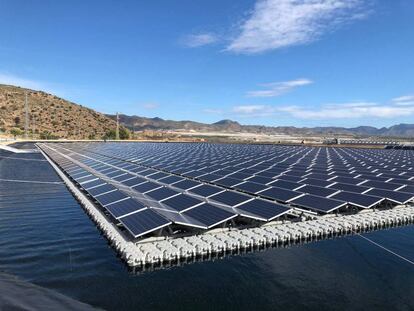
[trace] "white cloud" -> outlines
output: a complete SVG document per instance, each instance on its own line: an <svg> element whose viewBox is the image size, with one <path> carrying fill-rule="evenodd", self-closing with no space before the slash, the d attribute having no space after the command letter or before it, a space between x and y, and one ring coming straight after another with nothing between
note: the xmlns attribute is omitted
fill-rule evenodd
<svg viewBox="0 0 414 311"><path fill-rule="evenodd" d="M398 97L392 99L393 102L410 102L414 101L414 95L407 95Z"/></svg>
<svg viewBox="0 0 414 311"><path fill-rule="evenodd" d="M413 106L414 104L414 95L404 95L406 96L402 96L392 99L392 101L395 105L402 106Z"/></svg>
<svg viewBox="0 0 414 311"><path fill-rule="evenodd" d="M159 106L159 104L157 103L149 102L151 103L146 103L142 104L142 107L149 110L157 109Z"/></svg>
<svg viewBox="0 0 414 311"><path fill-rule="evenodd" d="M232 109L232 113L240 117L275 117L284 114L297 119L312 119L321 120L344 119L369 118L391 118L404 117L414 115L414 106L401 106L390 104L389 105L370 102L349 102L351 103L331 104L323 105L317 108L310 108L294 105L281 106L269 105L244 105L234 106Z"/></svg>
<svg viewBox="0 0 414 311"><path fill-rule="evenodd" d="M212 44L218 41L218 39L216 35L211 33L200 33L198 34L194 34L188 35L182 38L181 42L184 46L192 48L199 47Z"/></svg>
<svg viewBox="0 0 414 311"><path fill-rule="evenodd" d="M326 33L335 30L340 26L354 20L364 18L368 13L365 3L370 0L258 0L248 19L242 23L239 35L228 45L226 50L237 53L253 54L295 45L306 44L316 40Z"/></svg>
<svg viewBox="0 0 414 311"><path fill-rule="evenodd" d="M343 119L366 118L393 118L414 115L414 107L403 107L392 105L382 105L374 103L361 103L349 103L323 106L318 109L310 109L297 106L287 106L278 108L277 111L286 113L295 118L302 119Z"/></svg>
<svg viewBox="0 0 414 311"><path fill-rule="evenodd" d="M266 88L265 90L251 91L249 91L246 95L249 97L275 97L281 95L290 91L300 86L304 86L312 83L314 82L308 79L298 79L294 80L281 82L277 82L265 84L261 85Z"/></svg>
<svg viewBox="0 0 414 311"><path fill-rule="evenodd" d="M220 115L225 113L224 112L222 109L218 109L206 108L207 109L203 109L203 112L210 114L216 114Z"/></svg>

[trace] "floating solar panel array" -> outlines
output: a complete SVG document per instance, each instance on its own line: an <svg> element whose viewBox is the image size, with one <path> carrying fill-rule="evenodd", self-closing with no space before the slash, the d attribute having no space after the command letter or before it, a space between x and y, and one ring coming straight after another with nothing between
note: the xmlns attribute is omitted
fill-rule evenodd
<svg viewBox="0 0 414 311"><path fill-rule="evenodd" d="M366 209L385 204L404 204L414 199L414 172L413 168L414 152L410 150L334 148L294 146L172 143L63 143L41 145L42 149L61 167L63 171L133 235L138 237L172 224L192 228L207 229L243 219L266 222L273 220L289 212L292 208L322 213L352 209Z"/></svg>

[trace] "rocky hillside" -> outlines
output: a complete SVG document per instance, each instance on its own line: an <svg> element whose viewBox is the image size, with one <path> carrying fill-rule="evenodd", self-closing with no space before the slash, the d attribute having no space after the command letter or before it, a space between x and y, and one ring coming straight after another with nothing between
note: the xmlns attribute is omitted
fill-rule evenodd
<svg viewBox="0 0 414 311"><path fill-rule="evenodd" d="M0 132L10 133L11 129L24 129L25 121L25 93L27 93L29 112L29 134L31 135L34 129L36 139L41 136L73 139L102 138L107 131L115 128L115 121L100 113L93 110L41 91L37 91L13 86L4 85L0 85Z"/></svg>

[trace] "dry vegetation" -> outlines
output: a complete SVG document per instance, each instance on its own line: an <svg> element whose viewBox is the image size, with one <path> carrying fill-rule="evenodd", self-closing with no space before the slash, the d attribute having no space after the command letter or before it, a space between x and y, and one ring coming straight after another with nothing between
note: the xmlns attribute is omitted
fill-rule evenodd
<svg viewBox="0 0 414 311"><path fill-rule="evenodd" d="M29 133L31 136L34 129L34 137L39 138L51 138L82 139L99 139L103 137L108 130L115 128L115 121L102 114L95 111L70 102L45 92L4 85L0 85L0 132L9 133L24 129L25 119L25 93L27 92L29 107Z"/></svg>

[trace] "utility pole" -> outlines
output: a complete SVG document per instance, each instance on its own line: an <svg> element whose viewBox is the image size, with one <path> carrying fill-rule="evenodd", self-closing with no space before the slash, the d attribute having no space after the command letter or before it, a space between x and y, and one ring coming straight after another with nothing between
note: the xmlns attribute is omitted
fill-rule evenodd
<svg viewBox="0 0 414 311"><path fill-rule="evenodd" d="M120 139L119 132L119 114L117 111L116 116L116 140L119 140Z"/></svg>
<svg viewBox="0 0 414 311"><path fill-rule="evenodd" d="M34 140L35 136L35 117L33 114L32 119L32 137Z"/></svg>
<svg viewBox="0 0 414 311"><path fill-rule="evenodd" d="M27 90L25 93L25 139L28 139L28 134L29 122L28 109L28 105Z"/></svg>

